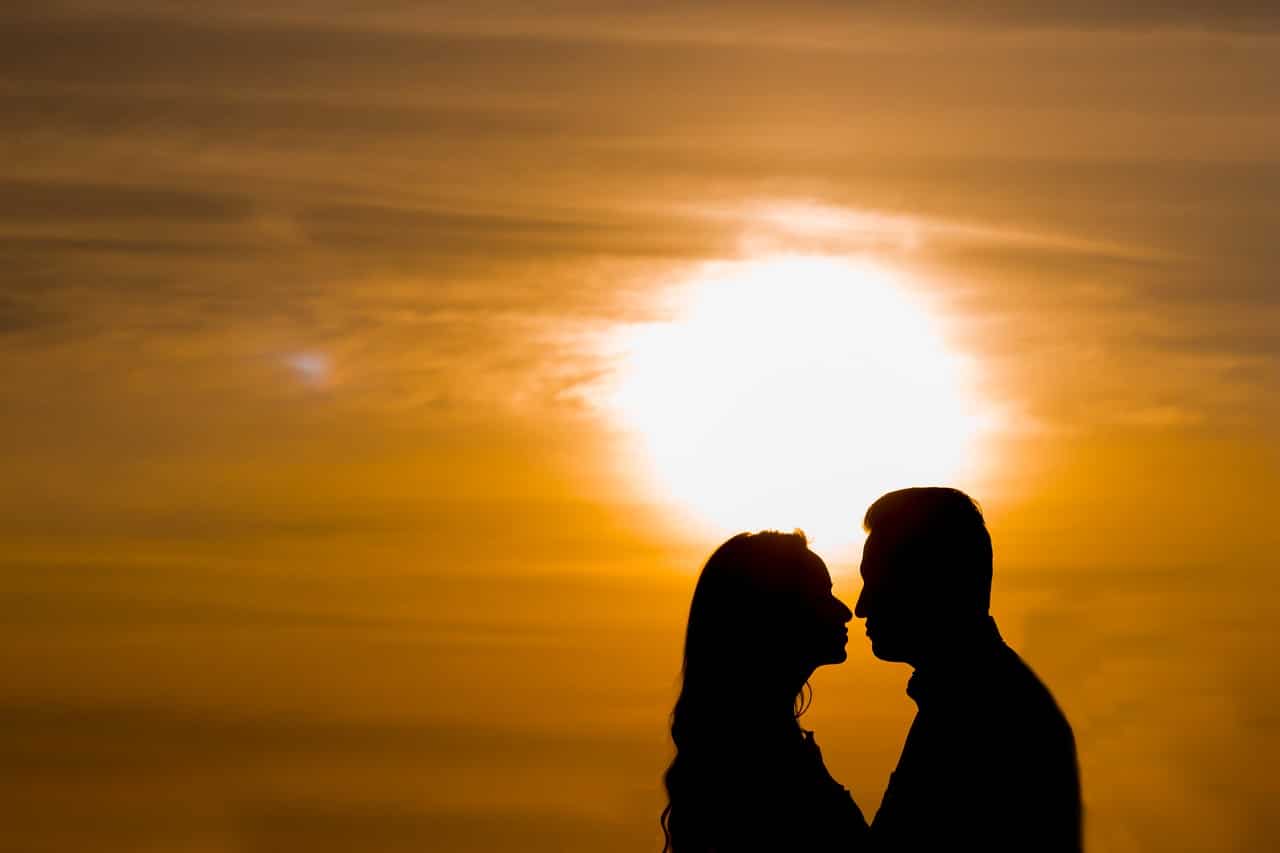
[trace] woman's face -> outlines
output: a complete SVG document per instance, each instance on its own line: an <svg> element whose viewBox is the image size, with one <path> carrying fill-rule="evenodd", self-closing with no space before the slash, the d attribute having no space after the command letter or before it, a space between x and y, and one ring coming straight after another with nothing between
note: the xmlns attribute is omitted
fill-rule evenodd
<svg viewBox="0 0 1280 853"><path fill-rule="evenodd" d="M800 570L799 607L794 625L799 645L798 650L806 665L815 667L845 661L847 657L846 646L848 639L847 623L853 618L853 613L834 593L830 575L824 562L814 553L806 551L807 557Z"/></svg>

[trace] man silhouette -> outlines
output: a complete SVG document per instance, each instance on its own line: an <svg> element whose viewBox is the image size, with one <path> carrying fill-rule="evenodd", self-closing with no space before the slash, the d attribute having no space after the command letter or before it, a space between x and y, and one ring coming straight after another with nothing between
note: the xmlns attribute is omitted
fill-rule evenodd
<svg viewBox="0 0 1280 853"><path fill-rule="evenodd" d="M906 689L919 708L871 829L872 849L886 852L919 850L1074 851L1081 850L1081 805L1075 744L1070 726L1049 691L1017 654L1004 643L989 612L992 566L991 541L978 505L961 491L947 488L913 488L887 493L871 505L863 521L868 535L860 568L864 584L854 612L864 620L874 655L883 660L909 663L915 670Z"/></svg>

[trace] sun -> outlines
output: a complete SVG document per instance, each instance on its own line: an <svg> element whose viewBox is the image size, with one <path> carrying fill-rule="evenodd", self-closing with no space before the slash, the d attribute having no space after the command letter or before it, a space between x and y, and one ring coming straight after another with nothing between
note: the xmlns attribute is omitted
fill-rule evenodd
<svg viewBox="0 0 1280 853"><path fill-rule="evenodd" d="M933 316L898 274L869 262L811 256L784 256L709 266L671 291L670 320L621 327L613 340L620 362L605 403L638 446L636 472L656 499L676 507L705 534L728 534L742 530L803 528L818 547L841 550L861 540L860 517L868 503L884 491L904 486L953 482L971 460L977 426L970 388L971 362L948 349Z"/></svg>

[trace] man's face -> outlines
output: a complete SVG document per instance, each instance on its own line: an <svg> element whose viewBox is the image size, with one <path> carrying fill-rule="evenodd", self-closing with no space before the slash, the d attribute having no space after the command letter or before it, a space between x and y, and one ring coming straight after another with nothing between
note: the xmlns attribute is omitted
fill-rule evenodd
<svg viewBox="0 0 1280 853"><path fill-rule="evenodd" d="M913 583L913 566L907 565L902 557L896 555L887 541L873 533L868 538L864 546L860 571L864 585L855 606L854 614L865 621L874 656L886 661L910 663L917 659L919 650L925 644L931 621L917 583Z"/></svg>

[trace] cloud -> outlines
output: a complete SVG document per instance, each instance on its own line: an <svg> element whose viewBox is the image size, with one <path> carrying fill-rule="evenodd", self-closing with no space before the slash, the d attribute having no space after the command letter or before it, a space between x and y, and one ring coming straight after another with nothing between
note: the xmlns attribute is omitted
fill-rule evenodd
<svg viewBox="0 0 1280 853"><path fill-rule="evenodd" d="M61 0L51 8L64 16L124 15L136 18L198 19L209 25L238 23L293 28L309 25L318 29L432 31L491 38L535 35L568 40L598 40L618 42L769 43L838 46L854 36L887 28L909 28L924 32L945 30L967 32L1020 30L1117 31L1181 30L1220 32L1265 32L1274 30L1278 16L1272 4L1258 0L1234 0L1210 5L1196 0L1169 2L1149 0L1118 5L1095 0L1067 5L1041 0L1010 0L963 7L940 0L848 4L832 0L800 0L781 12L776 5L760 1L703 3L695 7L669 0L647 4L642 12L626 2L542 4L535 14L511 0L436 3L429 7L405 3L384 4L354 13L347 4L332 2L297 4L284 0L255 4L208 5L134 0L126 4L105 4L98 0Z"/></svg>
<svg viewBox="0 0 1280 853"><path fill-rule="evenodd" d="M11 179L0 181L0 190L11 202L0 215L0 223L61 223L98 220L169 219L175 218L203 223L237 221L248 214L250 208L245 197L214 191L186 191L169 188L114 186L108 184L62 183Z"/></svg>

